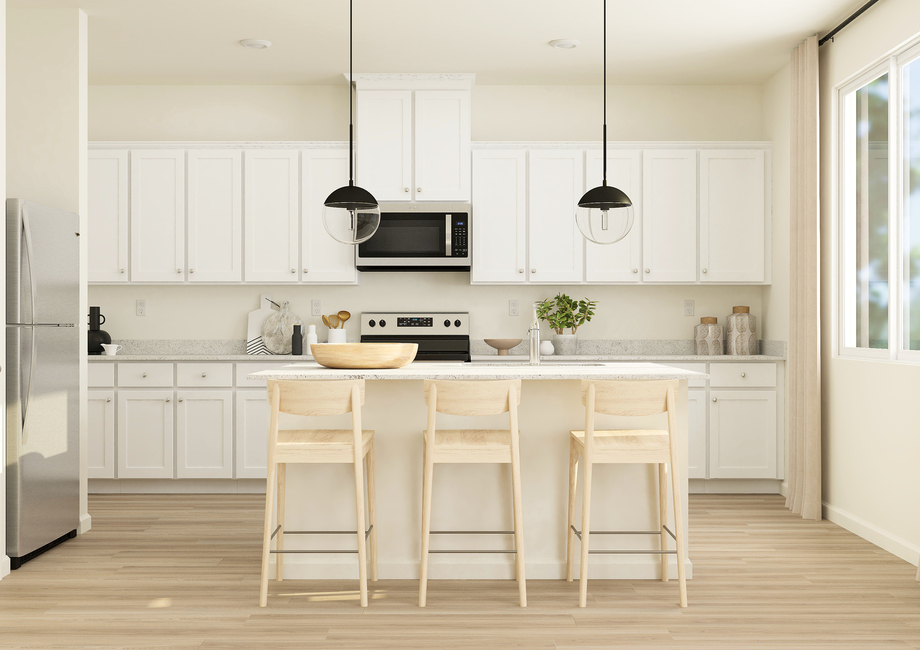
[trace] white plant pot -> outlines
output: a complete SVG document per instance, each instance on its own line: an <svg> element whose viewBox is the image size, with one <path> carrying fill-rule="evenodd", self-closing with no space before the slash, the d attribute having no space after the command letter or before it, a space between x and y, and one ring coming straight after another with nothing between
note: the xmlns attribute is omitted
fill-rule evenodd
<svg viewBox="0 0 920 650"><path fill-rule="evenodd" d="M552 342L555 355L560 356L573 356L577 354L577 334L554 334Z"/></svg>

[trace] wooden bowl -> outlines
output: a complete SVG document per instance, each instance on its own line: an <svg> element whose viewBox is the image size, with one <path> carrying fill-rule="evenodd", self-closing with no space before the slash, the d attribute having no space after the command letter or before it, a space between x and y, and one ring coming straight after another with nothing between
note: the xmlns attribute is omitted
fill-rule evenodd
<svg viewBox="0 0 920 650"><path fill-rule="evenodd" d="M485 343L498 350L498 355L503 356L508 355L508 351L522 342L522 339L484 339Z"/></svg>
<svg viewBox="0 0 920 650"><path fill-rule="evenodd" d="M414 359L418 350L418 343L363 343L321 344L317 343L310 346L313 357L322 366L330 368L349 369L374 369L401 368L411 363Z"/></svg>

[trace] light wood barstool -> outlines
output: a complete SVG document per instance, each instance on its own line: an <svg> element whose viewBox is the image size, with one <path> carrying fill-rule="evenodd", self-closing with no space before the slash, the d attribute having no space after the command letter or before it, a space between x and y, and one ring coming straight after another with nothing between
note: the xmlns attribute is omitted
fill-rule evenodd
<svg viewBox="0 0 920 650"><path fill-rule="evenodd" d="M365 383L363 379L342 381L269 381L270 425L268 441L268 463L260 593L260 607L266 607L270 554L276 554L276 580L283 580L283 553L358 553L361 607L367 607L367 572L365 546L369 537L371 573L371 581L377 581L377 543L374 463L374 431L361 429L361 407L364 403ZM356 531L291 531L284 528L286 463L353 463L356 494ZM357 551L313 551L284 549L284 534L357 534ZM353 429L279 430L279 413L303 416L326 416L343 414L352 412ZM364 459L367 463L367 496L369 529L365 530ZM276 476L277 480L277 528L272 532L271 525ZM277 534L276 550L270 550L271 541Z"/></svg>
<svg viewBox="0 0 920 650"><path fill-rule="evenodd" d="M583 380L582 385L582 400L586 410L585 431L570 431L567 549L567 581L572 582L574 571L575 537L581 540L579 607L585 607L587 602L588 554L648 553L660 554L662 581L668 581L668 555L677 553L680 607L687 607L683 521L679 491L678 452L676 441L676 401L677 381L596 381ZM652 534L660 537L660 551L611 550L589 551L592 469L594 463L652 463L658 465L660 530L656 531L594 531L594 534ZM594 430L595 412L615 416L645 416L667 413L668 430ZM579 454L584 461L583 478L582 531L575 529L577 470ZM674 507L675 532L671 532L666 526L667 510L667 468L670 464ZM676 551L667 550L667 534L676 540Z"/></svg>
<svg viewBox="0 0 920 650"><path fill-rule="evenodd" d="M424 386L426 403L428 407L428 424L424 436L424 454L421 556L419 606L426 607L428 560L429 552L516 553L515 569L521 607L526 607L526 593L518 420L521 386L521 380L480 381L426 380ZM432 500L433 468L435 463L510 463L512 472L513 511L514 531L430 531ZM514 534L514 551L429 551L430 534ZM436 416L439 412L447 415L470 416L483 416L509 413L510 430L473 429L453 430L436 430Z"/></svg>

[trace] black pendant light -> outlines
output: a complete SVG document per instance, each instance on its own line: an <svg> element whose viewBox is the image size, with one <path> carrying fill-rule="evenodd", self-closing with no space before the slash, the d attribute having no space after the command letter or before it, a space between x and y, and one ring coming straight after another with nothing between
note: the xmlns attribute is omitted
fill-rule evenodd
<svg viewBox="0 0 920 650"><path fill-rule="evenodd" d="M371 238L376 232L380 222L380 210L377 201L370 192L354 184L353 175L354 158L353 149L353 86L352 82L353 70L353 0L349 4L349 184L333 191L326 199L323 214L324 227L331 236L338 241L347 244L359 244Z"/></svg>
<svg viewBox="0 0 920 650"><path fill-rule="evenodd" d="M632 202L626 194L617 188L607 185L607 136L606 113L606 0L604 0L603 23L604 85L603 164L603 184L587 191L579 201L575 216L577 226L585 238L598 244L611 244L621 240L628 234L633 224L634 214Z"/></svg>

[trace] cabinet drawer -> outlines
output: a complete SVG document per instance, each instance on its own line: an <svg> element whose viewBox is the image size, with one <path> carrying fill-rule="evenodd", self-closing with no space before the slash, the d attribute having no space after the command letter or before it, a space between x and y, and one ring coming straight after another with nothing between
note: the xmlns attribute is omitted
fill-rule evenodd
<svg viewBox="0 0 920 650"><path fill-rule="evenodd" d="M282 362L268 363L236 363L236 386L241 387L245 387L266 388L267 385L265 380L251 380L247 379L247 375L265 370L274 369L291 364L290 359Z"/></svg>
<svg viewBox="0 0 920 650"><path fill-rule="evenodd" d="M673 363L669 362L662 364L671 367L678 368L706 374L706 363ZM706 388L706 379L688 379L688 387L697 387Z"/></svg>
<svg viewBox="0 0 920 650"><path fill-rule="evenodd" d="M115 363L109 363L101 362L88 364L88 386L92 388L98 387L109 388L115 386L114 373Z"/></svg>
<svg viewBox="0 0 920 650"><path fill-rule="evenodd" d="M772 363L710 363L710 387L776 387L776 364Z"/></svg>
<svg viewBox="0 0 920 650"><path fill-rule="evenodd" d="M173 387L173 367L171 363L120 363L118 370L118 386L123 387Z"/></svg>
<svg viewBox="0 0 920 650"><path fill-rule="evenodd" d="M177 385L183 387L232 387L232 364L226 363L178 363L177 368Z"/></svg>

